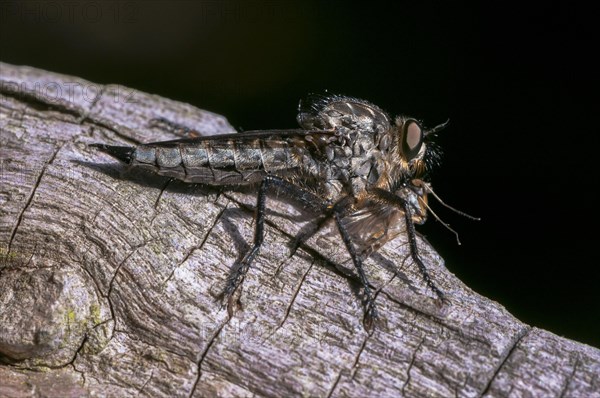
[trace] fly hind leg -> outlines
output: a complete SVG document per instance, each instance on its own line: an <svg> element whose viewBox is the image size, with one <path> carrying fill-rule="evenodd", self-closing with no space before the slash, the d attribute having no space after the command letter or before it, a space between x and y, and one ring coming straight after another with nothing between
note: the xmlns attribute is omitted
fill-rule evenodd
<svg viewBox="0 0 600 398"><path fill-rule="evenodd" d="M257 200L254 241L252 246L237 265L233 269L227 279L225 288L221 295L228 309L229 314L231 317L235 305L237 304L236 293L249 269L251 264L257 255L264 240L264 227L266 211L266 203L267 195L271 189L275 188L281 193L288 197L294 198L305 206L315 209L323 210L326 205L322 199L310 192L292 183L275 176L268 175L264 178L259 188Z"/></svg>
<svg viewBox="0 0 600 398"><path fill-rule="evenodd" d="M364 298L365 314L364 325L367 330L372 330L374 323L378 320L378 315L375 302L375 298L372 292L364 269L361 255L357 251L355 247L350 234L342 221L346 212L349 203L339 202L340 206L335 206L334 208L333 215L339 232L351 258L355 267L364 292Z"/></svg>

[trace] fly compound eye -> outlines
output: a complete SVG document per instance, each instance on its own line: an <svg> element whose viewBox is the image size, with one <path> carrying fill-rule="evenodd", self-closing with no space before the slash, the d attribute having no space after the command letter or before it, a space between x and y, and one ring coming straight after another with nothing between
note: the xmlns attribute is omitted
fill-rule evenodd
<svg viewBox="0 0 600 398"><path fill-rule="evenodd" d="M421 127L416 120L410 119L404 124L402 138L402 152L408 162L418 155L419 152L423 143L423 139L424 135Z"/></svg>

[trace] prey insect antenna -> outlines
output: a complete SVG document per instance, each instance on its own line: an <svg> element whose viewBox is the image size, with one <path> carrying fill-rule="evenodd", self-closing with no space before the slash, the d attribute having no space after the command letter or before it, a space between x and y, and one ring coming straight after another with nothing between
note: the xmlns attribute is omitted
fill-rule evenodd
<svg viewBox="0 0 600 398"><path fill-rule="evenodd" d="M450 231L455 235L456 239L458 245L461 245L458 232L452 228L451 228L449 224L443 221L432 209L426 202L420 199L419 198L419 202L423 204L429 211L437 221L441 223L444 227Z"/></svg>
<svg viewBox="0 0 600 398"><path fill-rule="evenodd" d="M429 185L430 184L424 184L424 187L428 194L429 193L441 204L445 207L464 217L477 221L481 221L481 218L472 216L449 205L442 200L432 189ZM427 206L430 211L432 210ZM435 217L439 220L437 216ZM433 215L433 210L432 213Z"/></svg>

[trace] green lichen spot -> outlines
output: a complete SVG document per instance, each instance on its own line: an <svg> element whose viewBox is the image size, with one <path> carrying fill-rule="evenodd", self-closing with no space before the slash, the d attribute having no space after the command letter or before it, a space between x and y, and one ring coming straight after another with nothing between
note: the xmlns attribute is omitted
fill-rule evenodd
<svg viewBox="0 0 600 398"><path fill-rule="evenodd" d="M74 310L70 308L67 311L67 321L69 325L74 324L75 322L76 314Z"/></svg>
<svg viewBox="0 0 600 398"><path fill-rule="evenodd" d="M1 261L12 262L16 261L20 256L19 252L14 251L12 250L9 252L7 248L2 247L1 249L0 247L0 259Z"/></svg>
<svg viewBox="0 0 600 398"><path fill-rule="evenodd" d="M150 247L153 252L158 255L160 255L162 251L162 249L160 245L158 244L151 244Z"/></svg>
<svg viewBox="0 0 600 398"><path fill-rule="evenodd" d="M96 325L102 322L100 308L98 304L94 304L90 305L90 314L93 325Z"/></svg>

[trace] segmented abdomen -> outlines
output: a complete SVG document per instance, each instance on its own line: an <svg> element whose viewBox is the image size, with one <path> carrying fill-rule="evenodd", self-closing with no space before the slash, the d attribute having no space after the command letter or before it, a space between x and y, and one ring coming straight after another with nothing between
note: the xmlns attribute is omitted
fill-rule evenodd
<svg viewBox="0 0 600 398"><path fill-rule="evenodd" d="M306 155L306 149L289 139L273 138L267 139L237 139L211 140L149 144L138 146L132 156L131 165L150 169L158 174L176 178L186 182L203 183L215 185L246 184L260 181L264 175L270 172L282 172L300 168L310 160Z"/></svg>

